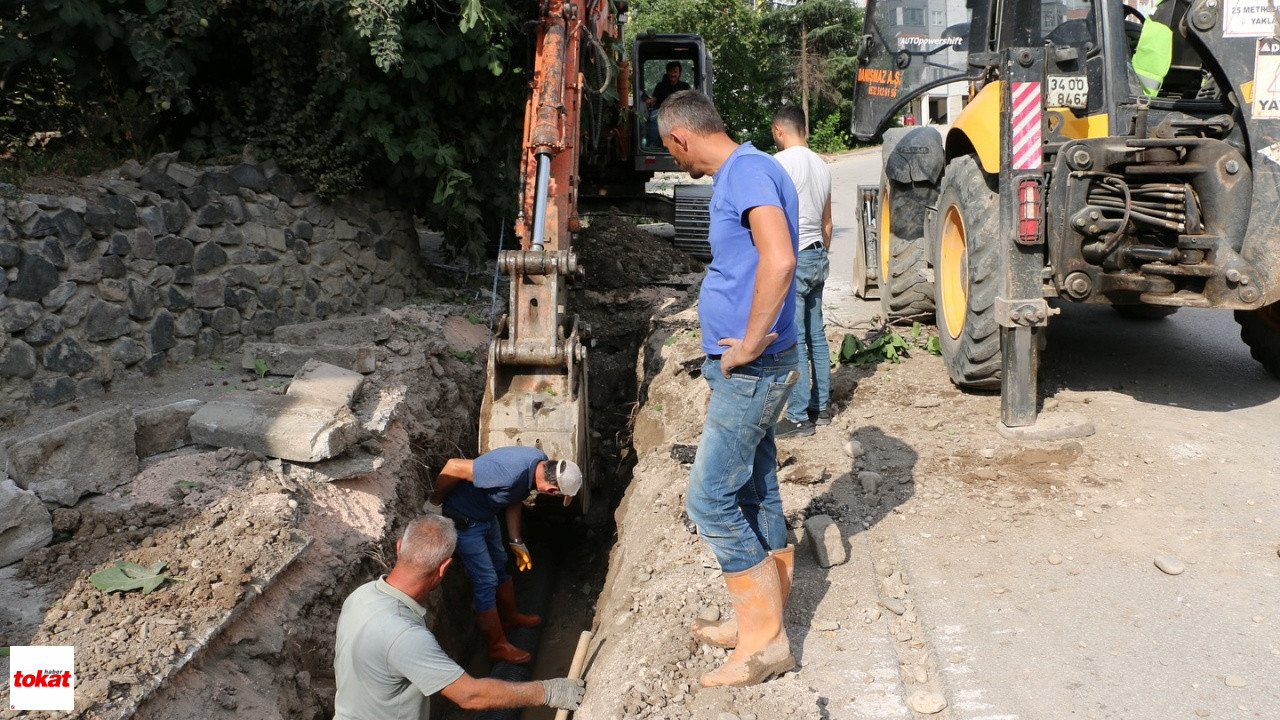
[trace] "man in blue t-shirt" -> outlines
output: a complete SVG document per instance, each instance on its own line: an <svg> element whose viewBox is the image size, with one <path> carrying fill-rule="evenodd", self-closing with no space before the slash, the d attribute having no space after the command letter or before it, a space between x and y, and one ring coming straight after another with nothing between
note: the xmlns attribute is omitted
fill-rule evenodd
<svg viewBox="0 0 1280 720"><path fill-rule="evenodd" d="M704 686L753 685L795 666L782 620L783 585L790 586L789 563L777 555L788 551L786 527L776 473L775 423L797 378L794 278L798 239L798 197L793 182L775 158L729 138L710 98L693 90L671 94L658 111L661 140L678 164L694 178L713 176L709 234L712 256L699 296L699 317L705 361L701 370L712 390L707 415L689 480L685 509L718 559L736 614L736 630L725 644L735 647L724 665L700 678ZM711 642L696 623L692 633L701 641Z"/></svg>
<svg viewBox="0 0 1280 720"><path fill-rule="evenodd" d="M450 458L436 478L435 488L428 500L429 508L442 513L453 520L458 529L458 553L471 581L477 622L487 643L490 659L522 664L530 659L529 653L507 642L506 631L515 627L532 627L540 623L540 616L520 613L517 609L513 583L506 571L507 560L497 516L503 514L519 571L532 567L530 554L521 536L521 510L523 502L533 490L563 497L566 507L581 488L583 480L580 469L574 462L566 460L552 461L539 449L522 446L496 448L472 460Z"/></svg>

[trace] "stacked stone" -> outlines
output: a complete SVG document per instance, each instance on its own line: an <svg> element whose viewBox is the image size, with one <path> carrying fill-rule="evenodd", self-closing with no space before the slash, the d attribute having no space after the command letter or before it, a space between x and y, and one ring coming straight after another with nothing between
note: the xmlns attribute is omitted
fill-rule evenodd
<svg viewBox="0 0 1280 720"><path fill-rule="evenodd" d="M164 365L235 351L246 340L270 335L275 327L403 303L423 285L417 237L411 217L368 199L321 203L303 180L279 171L272 163L200 168L177 162L173 153L154 157L146 166L132 161L117 171L81 181L85 192L74 195L23 194L11 185L0 188L0 420L14 420L31 402L56 405L101 393L119 372L152 373Z"/></svg>

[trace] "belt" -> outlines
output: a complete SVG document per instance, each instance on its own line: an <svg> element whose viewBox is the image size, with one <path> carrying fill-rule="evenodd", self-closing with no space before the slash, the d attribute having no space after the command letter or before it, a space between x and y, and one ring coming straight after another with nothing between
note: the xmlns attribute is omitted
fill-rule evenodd
<svg viewBox="0 0 1280 720"><path fill-rule="evenodd" d="M479 523L478 521L461 516L448 513L444 513L444 516L453 522L457 530L465 530Z"/></svg>
<svg viewBox="0 0 1280 720"><path fill-rule="evenodd" d="M796 344L774 353L763 353L751 362L753 363L767 356L777 355L788 352L796 347ZM705 356L712 360L720 360L723 354L709 354ZM749 365L752 363L746 363Z"/></svg>
<svg viewBox="0 0 1280 720"><path fill-rule="evenodd" d="M806 245L799 248L799 251L805 251L810 249L814 249L823 247L822 241L818 241L816 242L812 242Z"/></svg>

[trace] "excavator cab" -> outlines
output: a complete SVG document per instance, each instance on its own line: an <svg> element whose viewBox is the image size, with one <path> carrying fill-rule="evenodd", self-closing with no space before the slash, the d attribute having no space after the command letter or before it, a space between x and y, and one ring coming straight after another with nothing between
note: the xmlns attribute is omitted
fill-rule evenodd
<svg viewBox="0 0 1280 720"><path fill-rule="evenodd" d="M635 75L632 91L631 105L635 110L633 145L636 149L633 169L643 172L669 172L680 170L661 142L657 127L657 110L664 95L662 84L667 83L672 70L676 69L677 82L686 84L691 88L712 97L712 61L701 36L689 34L659 34L651 30L637 36L633 44L632 63Z"/></svg>

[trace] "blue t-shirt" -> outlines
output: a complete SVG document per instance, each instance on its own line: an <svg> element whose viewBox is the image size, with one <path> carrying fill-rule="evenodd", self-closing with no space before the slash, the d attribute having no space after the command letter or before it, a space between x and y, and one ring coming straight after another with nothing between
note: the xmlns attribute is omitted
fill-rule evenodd
<svg viewBox="0 0 1280 720"><path fill-rule="evenodd" d="M474 459L472 467L473 480L458 482L444 500L443 507L446 513L480 521L488 520L507 507L523 501L534 486L534 475L537 464L548 459L547 455L536 448L524 446L508 446L494 449Z"/></svg>
<svg viewBox="0 0 1280 720"><path fill-rule="evenodd" d="M709 236L712 258L699 294L699 318L702 334L702 349L708 354L722 354L725 348L718 343L721 338L743 338L747 327L759 258L748 225L747 212L756 207L769 205L781 207L787 219L793 252L797 251L799 202L794 184L781 165L772 157L756 149L748 141L734 151L713 176ZM763 352L772 353L787 349L796 343L794 277L791 292L787 293L782 310L770 328L779 335Z"/></svg>

